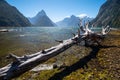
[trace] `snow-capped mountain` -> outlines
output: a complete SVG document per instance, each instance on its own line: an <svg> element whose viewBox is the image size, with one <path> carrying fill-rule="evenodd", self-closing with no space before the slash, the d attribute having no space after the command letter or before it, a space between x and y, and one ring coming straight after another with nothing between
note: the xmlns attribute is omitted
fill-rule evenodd
<svg viewBox="0 0 120 80"><path fill-rule="evenodd" d="M90 22L93 18L91 18L84 14L82 14L78 16L72 15L69 17L67 17L62 20L58 22L56 22L57 26L64 27L73 27L78 26L78 25L81 19L84 23L84 20L86 23L89 19Z"/></svg>

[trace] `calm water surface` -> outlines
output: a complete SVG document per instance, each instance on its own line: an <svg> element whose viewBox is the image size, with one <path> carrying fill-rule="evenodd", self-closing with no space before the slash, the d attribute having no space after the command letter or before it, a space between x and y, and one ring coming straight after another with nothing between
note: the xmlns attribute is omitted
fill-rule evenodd
<svg viewBox="0 0 120 80"><path fill-rule="evenodd" d="M57 40L62 40L67 39L73 37L72 32L74 33L78 33L77 32L78 27L74 28L76 27L69 27L71 28L67 27L66 28L60 27L24 27L8 28L10 27L6 28L4 27L0 28L1 29L7 29L11 32L1 32L0 35L0 63L1 61L0 67L4 65L5 63L6 65L8 61L9 63L9 61L5 59L5 56L9 54L9 53L13 53L20 56L24 54L29 54L37 52L43 49L48 48L50 47L58 44L58 43L54 41Z"/></svg>
<svg viewBox="0 0 120 80"><path fill-rule="evenodd" d="M5 63L9 62L5 59L5 56L9 54L9 53L13 53L20 56L24 54L29 54L37 52L40 50L51 47L52 46L58 44L58 43L54 41L57 40L62 40L67 39L71 37L72 37L72 32L76 32L76 29L74 28L69 28L53 27L24 27L20 28L22 27L10 28L9 27L7 28L4 27L0 28L1 29L7 29L11 32L1 32L0 35L0 63L1 61L0 68Z"/></svg>

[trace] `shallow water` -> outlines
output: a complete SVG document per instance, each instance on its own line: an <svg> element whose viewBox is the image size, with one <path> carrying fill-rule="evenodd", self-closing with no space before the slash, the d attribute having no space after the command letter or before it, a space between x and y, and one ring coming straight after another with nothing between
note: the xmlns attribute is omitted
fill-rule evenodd
<svg viewBox="0 0 120 80"><path fill-rule="evenodd" d="M58 43L54 41L57 40L62 40L67 39L73 37L72 33L77 33L77 31L78 27L74 28L76 27L12 27L14 28L9 27L5 28L7 27L4 27L0 28L1 29L7 29L10 31L8 32L1 32L0 35L0 63L1 61L0 67L8 63L9 61L5 59L5 56L9 54L9 53L13 53L20 56L24 54L29 54L37 52L43 49L48 48L54 45L58 44Z"/></svg>
<svg viewBox="0 0 120 80"><path fill-rule="evenodd" d="M7 29L10 31L8 32L1 32L0 35L0 62L1 62L0 66L5 65L3 64L8 62L10 61L6 61L5 57L8 53L12 53L16 54L20 56L24 54L29 54L34 53L40 50L51 47L52 46L58 44L58 43L54 41L57 40L62 40L67 39L71 37L72 37L72 32L75 32L75 29L73 28L69 28L53 27L18 27L14 28L8 27L6 28L4 27L0 28L1 29Z"/></svg>

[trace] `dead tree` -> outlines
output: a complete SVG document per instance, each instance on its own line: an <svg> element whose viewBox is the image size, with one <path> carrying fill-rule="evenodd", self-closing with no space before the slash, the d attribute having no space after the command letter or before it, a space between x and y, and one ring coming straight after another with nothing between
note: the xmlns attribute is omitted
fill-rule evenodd
<svg viewBox="0 0 120 80"><path fill-rule="evenodd" d="M62 40L55 40L60 43L61 44L59 44L56 46L54 46L48 49L43 50L39 52L29 55L25 55L21 57L15 56L17 55L10 54L6 57L10 59L10 57L13 61L13 62L2 68L0 68L0 80L9 80L15 77L19 76L27 71L28 71L35 67L41 63L46 61L51 58L59 54L69 48L75 44L80 43L82 41L84 41L89 42L89 41L93 43L97 42L99 45L99 41L103 38L104 38L106 34L110 31L110 27L108 26L104 28L102 28L102 30L101 34L97 33L96 33L92 31L88 28L89 23L86 23L85 27L84 25L83 27L81 23L79 26L80 28L78 29L78 33L76 36L73 32L74 37L71 38L66 40L60 41Z"/></svg>

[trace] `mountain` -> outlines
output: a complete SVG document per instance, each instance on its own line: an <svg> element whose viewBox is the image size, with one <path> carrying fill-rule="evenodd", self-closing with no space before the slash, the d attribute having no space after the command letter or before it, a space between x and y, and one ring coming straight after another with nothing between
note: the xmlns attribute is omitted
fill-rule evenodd
<svg viewBox="0 0 120 80"><path fill-rule="evenodd" d="M97 16L92 22L95 26L101 26L104 25L102 26L106 25L110 25L112 27L119 27L120 29L120 0L107 0L101 7Z"/></svg>
<svg viewBox="0 0 120 80"><path fill-rule="evenodd" d="M36 16L32 18L28 18L31 23L35 26L56 26L56 24L51 21L53 20L50 20L50 19L46 14L44 10L41 10Z"/></svg>
<svg viewBox="0 0 120 80"><path fill-rule="evenodd" d="M89 20L90 21L94 18L89 18L88 16L76 17L75 15L71 15L71 17L64 18L62 21L56 22L57 25L61 27L68 27L72 26L70 27L77 26L78 26L79 22L80 24L80 19L82 19L84 21L88 21Z"/></svg>
<svg viewBox="0 0 120 80"><path fill-rule="evenodd" d="M10 5L4 0L0 0L0 26L5 26L3 27L10 26L18 26L16 27L21 26L30 26L31 24L28 19L21 14L15 7Z"/></svg>

